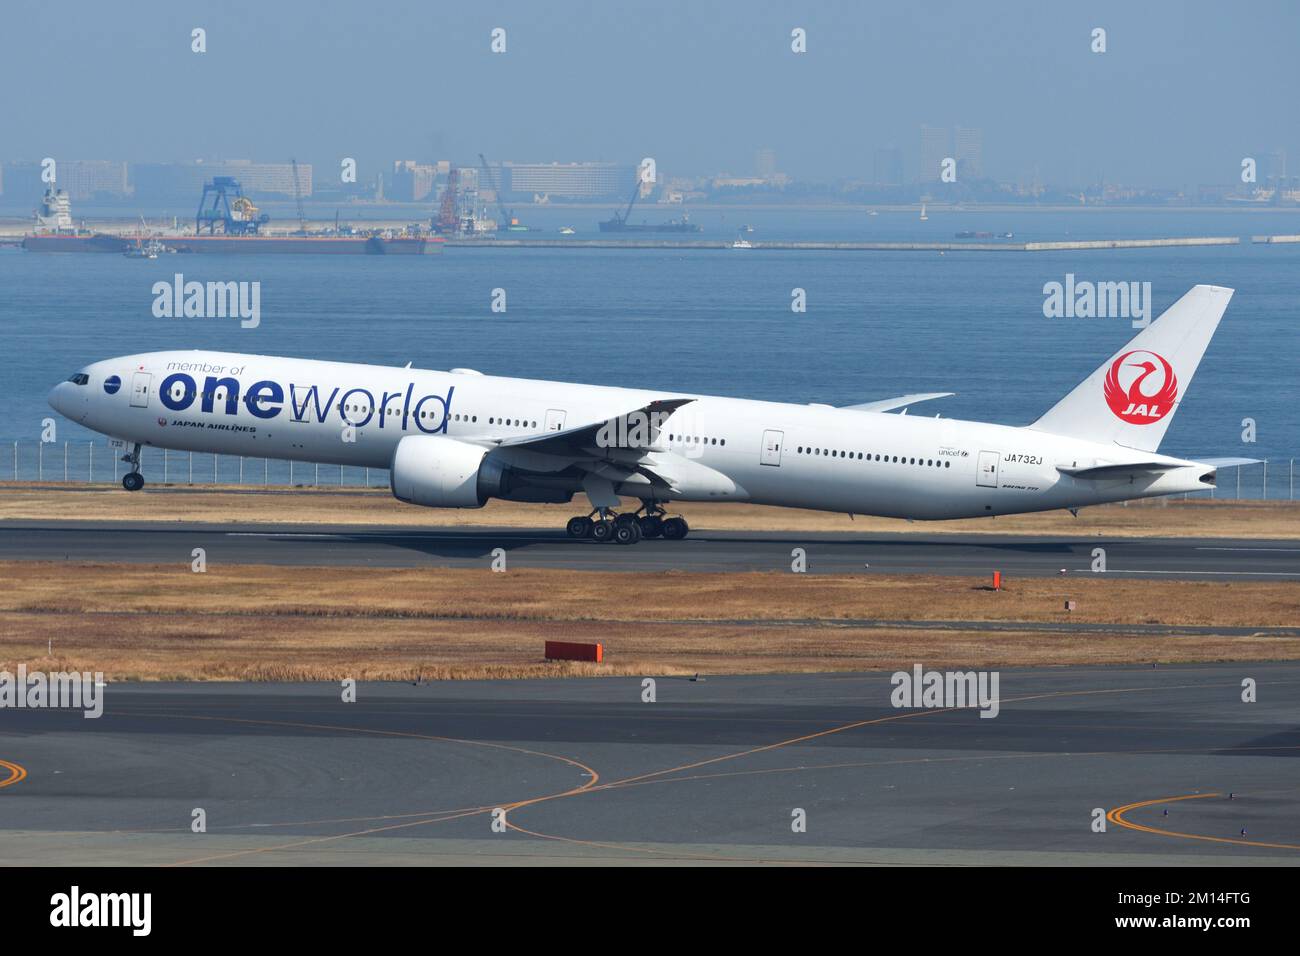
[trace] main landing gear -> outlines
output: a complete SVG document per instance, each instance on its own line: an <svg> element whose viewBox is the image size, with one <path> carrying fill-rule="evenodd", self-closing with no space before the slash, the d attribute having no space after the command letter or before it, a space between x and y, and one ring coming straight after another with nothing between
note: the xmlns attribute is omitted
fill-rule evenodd
<svg viewBox="0 0 1300 956"><path fill-rule="evenodd" d="M140 471L140 456L141 444L135 443L130 454L122 456L121 460L131 465L132 469L122 477L122 484L125 490L133 492L144 488L145 481Z"/></svg>
<svg viewBox="0 0 1300 956"><path fill-rule="evenodd" d="M636 512L615 514L608 508L598 508L584 516L575 516L568 521L566 528L569 537L576 539L590 538L598 542L612 542L625 545L635 544L643 538L653 538L662 537L668 540L682 540L689 532L689 526L684 518L677 516L668 517L662 507L652 502L644 502Z"/></svg>

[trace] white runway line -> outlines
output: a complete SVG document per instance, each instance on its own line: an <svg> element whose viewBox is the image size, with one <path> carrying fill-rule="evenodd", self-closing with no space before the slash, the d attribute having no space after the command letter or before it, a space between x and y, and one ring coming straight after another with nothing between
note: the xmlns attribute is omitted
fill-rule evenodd
<svg viewBox="0 0 1300 956"><path fill-rule="evenodd" d="M343 539L347 536L338 534L320 533L261 532L227 532L224 536L244 537L287 538L326 539Z"/></svg>
<svg viewBox="0 0 1300 956"><path fill-rule="evenodd" d="M1300 553L1300 548L1268 548L1246 547L1210 546L1198 546L1195 550L1220 551L1270 552L1291 553Z"/></svg>
<svg viewBox="0 0 1300 956"><path fill-rule="evenodd" d="M1182 575L1224 575L1300 577L1300 572L1240 571L1194 570L1144 570L1122 569L1109 569L1105 572L1096 572L1103 574L1113 574L1117 573L1130 574L1159 574Z"/></svg>

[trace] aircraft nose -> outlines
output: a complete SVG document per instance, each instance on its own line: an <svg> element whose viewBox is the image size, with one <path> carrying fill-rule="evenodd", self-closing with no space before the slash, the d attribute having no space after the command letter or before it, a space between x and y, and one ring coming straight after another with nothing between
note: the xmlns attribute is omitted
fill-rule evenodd
<svg viewBox="0 0 1300 956"><path fill-rule="evenodd" d="M52 388L47 397L48 404L57 411L70 419L79 422L85 419L88 411L88 398L86 386L78 386L73 383L65 381L59 383Z"/></svg>
<svg viewBox="0 0 1300 956"><path fill-rule="evenodd" d="M71 384L67 382L61 382L53 387L50 391L47 397L47 403L54 409L62 414L66 415L67 391Z"/></svg>

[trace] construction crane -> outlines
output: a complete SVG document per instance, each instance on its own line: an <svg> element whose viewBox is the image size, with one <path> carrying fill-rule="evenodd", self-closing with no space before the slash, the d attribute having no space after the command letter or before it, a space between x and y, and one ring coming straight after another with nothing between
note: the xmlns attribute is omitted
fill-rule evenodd
<svg viewBox="0 0 1300 956"><path fill-rule="evenodd" d="M294 195L301 232L305 234L307 230L301 192L298 165L295 158L291 158L291 162L294 188Z"/></svg>
<svg viewBox="0 0 1300 956"><path fill-rule="evenodd" d="M613 221L622 224L627 224L634 205L639 195L641 187L641 182L639 174L635 183L633 192L626 209L620 217L616 210Z"/></svg>
<svg viewBox="0 0 1300 956"><path fill-rule="evenodd" d="M448 180L442 196L439 214L434 224L436 230L443 235L458 235L461 229L461 223L457 208L457 199L459 175L459 170L455 167L451 167L448 174Z"/></svg>
<svg viewBox="0 0 1300 956"><path fill-rule="evenodd" d="M196 217L196 234L203 234L205 224L209 235L217 234L217 225L221 224L221 231L227 235L257 235L261 226L269 222L269 216L263 213L243 194L239 181L232 177L216 177L205 183Z"/></svg>
<svg viewBox="0 0 1300 956"><path fill-rule="evenodd" d="M513 211L506 210L493 172L483 154L479 153L480 162L495 196L502 223L507 231L527 231L527 227L521 225L513 215Z"/></svg>

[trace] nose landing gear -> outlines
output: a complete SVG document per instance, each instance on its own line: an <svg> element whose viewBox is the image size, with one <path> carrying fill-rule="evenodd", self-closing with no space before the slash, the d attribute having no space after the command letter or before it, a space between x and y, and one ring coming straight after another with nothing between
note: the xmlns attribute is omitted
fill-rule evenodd
<svg viewBox="0 0 1300 956"><path fill-rule="evenodd" d="M131 465L132 469L122 477L122 484L125 490L133 492L144 488L145 480L140 472L140 456L141 444L135 443L130 454L122 456L121 460Z"/></svg>
<svg viewBox="0 0 1300 956"><path fill-rule="evenodd" d="M654 502L644 502L635 512L615 514L608 508L597 508L585 516L576 516L567 521L566 530L569 537L576 539L590 538L599 542L612 542L620 544L635 544L643 538L653 538L662 537L668 540L682 540L689 532L689 527L685 519L679 516L667 517L663 508Z"/></svg>

